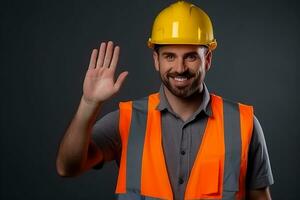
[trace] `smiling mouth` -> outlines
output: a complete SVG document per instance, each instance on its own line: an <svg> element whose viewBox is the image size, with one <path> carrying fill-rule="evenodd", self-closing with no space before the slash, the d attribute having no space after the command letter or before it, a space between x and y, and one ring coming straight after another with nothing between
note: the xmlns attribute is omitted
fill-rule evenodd
<svg viewBox="0 0 300 200"><path fill-rule="evenodd" d="M180 87L178 88L187 87L189 84L190 86L190 81L191 77L185 76L172 76L170 77L171 81L175 87Z"/></svg>
<svg viewBox="0 0 300 200"><path fill-rule="evenodd" d="M178 76L176 77L171 77L176 81L182 82L188 80L188 77L184 77L180 76L181 77Z"/></svg>

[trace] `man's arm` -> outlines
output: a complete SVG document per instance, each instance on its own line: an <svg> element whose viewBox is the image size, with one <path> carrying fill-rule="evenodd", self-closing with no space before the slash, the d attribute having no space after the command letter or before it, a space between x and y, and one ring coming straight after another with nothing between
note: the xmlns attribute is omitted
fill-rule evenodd
<svg viewBox="0 0 300 200"><path fill-rule="evenodd" d="M274 183L270 162L267 147L262 128L259 122L254 115L254 123L252 136L249 150L248 159L248 166L246 182L247 189L246 194L247 200L270 200L271 198L269 187L271 185Z"/></svg>
<svg viewBox="0 0 300 200"><path fill-rule="evenodd" d="M270 194L269 187L266 187L264 188L252 190L248 190L246 195L246 199L249 200L271 200L271 196Z"/></svg>
<svg viewBox="0 0 300 200"><path fill-rule="evenodd" d="M128 73L128 72L121 73L116 81L114 81L114 75L119 55L119 46L114 47L111 41L106 45L106 43L101 43L100 50L94 49L91 56L89 67L86 74L83 86L83 94L78 109L67 130L60 144L57 156L56 165L58 174L62 176L75 176L89 169L93 166L102 161L105 157L100 149L92 142L91 137L92 128L94 124L101 107L102 103L118 92Z"/></svg>

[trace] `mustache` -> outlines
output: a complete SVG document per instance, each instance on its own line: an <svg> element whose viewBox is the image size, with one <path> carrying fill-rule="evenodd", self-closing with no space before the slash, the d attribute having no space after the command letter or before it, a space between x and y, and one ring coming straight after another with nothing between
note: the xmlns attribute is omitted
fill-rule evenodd
<svg viewBox="0 0 300 200"><path fill-rule="evenodd" d="M171 72L167 73L167 76L172 78L179 77L185 77L190 78L195 76L195 73L194 73L189 70L187 70L181 73L175 72Z"/></svg>

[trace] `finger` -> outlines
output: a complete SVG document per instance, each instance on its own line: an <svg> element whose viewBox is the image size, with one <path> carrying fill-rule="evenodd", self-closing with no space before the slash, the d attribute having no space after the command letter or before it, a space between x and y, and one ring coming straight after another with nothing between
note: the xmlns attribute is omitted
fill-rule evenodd
<svg viewBox="0 0 300 200"><path fill-rule="evenodd" d="M90 59L89 66L88 70L89 69L94 69L95 67L97 55L97 49L93 49Z"/></svg>
<svg viewBox="0 0 300 200"><path fill-rule="evenodd" d="M96 68L102 67L104 61L104 57L106 49L106 43L104 42L102 42L100 46L99 53L97 61Z"/></svg>
<svg viewBox="0 0 300 200"><path fill-rule="evenodd" d="M111 41L109 41L107 45L106 52L105 51L105 56L104 60L103 67L109 67L110 61L111 63L111 59L113 52L113 42Z"/></svg>
<svg viewBox="0 0 300 200"><path fill-rule="evenodd" d="M122 85L124 81L128 74L128 72L126 71L124 72L122 72L119 76L116 82L115 83L114 88L115 86L116 91L118 91Z"/></svg>
<svg viewBox="0 0 300 200"><path fill-rule="evenodd" d="M117 45L114 49L114 50L111 62L110 67L113 71L115 71L118 61L119 57L120 47L118 46Z"/></svg>

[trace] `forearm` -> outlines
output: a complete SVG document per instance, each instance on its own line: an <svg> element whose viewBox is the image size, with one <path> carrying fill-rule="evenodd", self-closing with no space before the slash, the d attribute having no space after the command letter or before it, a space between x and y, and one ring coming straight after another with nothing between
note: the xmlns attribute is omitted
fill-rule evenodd
<svg viewBox="0 0 300 200"><path fill-rule="evenodd" d="M87 165L91 165L94 163L88 163L89 153L98 159L102 156L103 157L100 153L95 150L95 145L91 145L91 131L94 124L97 116L100 110L101 104L90 104L83 100L82 98L79 105L78 109L67 130L61 142L58 153L57 158L56 164L58 173L62 176L72 176L76 175L87 168Z"/></svg>

